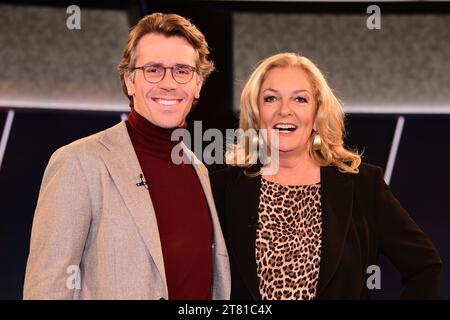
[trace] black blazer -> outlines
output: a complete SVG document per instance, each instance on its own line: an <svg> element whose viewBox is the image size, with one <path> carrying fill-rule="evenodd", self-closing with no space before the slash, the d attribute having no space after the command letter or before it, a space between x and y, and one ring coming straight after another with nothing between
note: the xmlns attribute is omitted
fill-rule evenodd
<svg viewBox="0 0 450 320"><path fill-rule="evenodd" d="M401 274L403 286L401 298L408 299L438 299L440 295L440 280L442 263L437 251L431 242L404 210L384 182L381 168L362 163L359 174L341 173L335 166L321 167L322 235L321 259L316 299L368 299L370 292L366 284L368 266L377 264L379 253L387 256ZM261 181L261 176L253 178L246 176L242 168L231 167L211 173L211 181L213 192L229 253L232 279L231 299L260 299L255 252L256 231ZM259 170L256 165L247 171ZM380 277L383 279L383 269Z"/></svg>

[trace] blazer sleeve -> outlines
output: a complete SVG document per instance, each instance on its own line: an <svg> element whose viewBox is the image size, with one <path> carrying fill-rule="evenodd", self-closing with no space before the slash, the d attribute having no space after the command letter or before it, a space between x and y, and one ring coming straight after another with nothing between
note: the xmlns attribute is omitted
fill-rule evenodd
<svg viewBox="0 0 450 320"><path fill-rule="evenodd" d="M378 221L378 230L380 239L381 253L388 257L390 260L400 272L403 286L401 296L402 299L440 299L440 285L442 262L436 249L430 240L412 219L394 196L389 188L384 181L381 168L377 168L375 174L375 208L377 208L376 216Z"/></svg>
<svg viewBox="0 0 450 320"><path fill-rule="evenodd" d="M53 154L45 171L34 216L30 245L30 250L27 263L23 295L25 299L75 299L77 292L77 283L75 282L91 220L91 201L86 178L75 150L63 147Z"/></svg>

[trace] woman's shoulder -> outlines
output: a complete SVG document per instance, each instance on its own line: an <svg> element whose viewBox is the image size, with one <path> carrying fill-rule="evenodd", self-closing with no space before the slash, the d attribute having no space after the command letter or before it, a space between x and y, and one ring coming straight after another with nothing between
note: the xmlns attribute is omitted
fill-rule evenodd
<svg viewBox="0 0 450 320"><path fill-rule="evenodd" d="M232 182L236 180L239 175L244 172L244 168L230 166L225 168L220 169L210 172L210 179L212 191L217 209L220 214L225 206L225 202L227 190L229 190L229 186Z"/></svg>
<svg viewBox="0 0 450 320"><path fill-rule="evenodd" d="M232 181L245 174L246 173L255 171L256 173L259 169L259 167L246 167L228 166L228 167L216 170L211 172L210 176L212 180L221 181L225 180L226 181Z"/></svg>
<svg viewBox="0 0 450 320"><path fill-rule="evenodd" d="M325 175L321 177L327 179L349 179L358 184L372 184L383 180L383 169L379 166L364 162L359 165L357 173L351 173L345 172L334 166L323 167ZM238 180L242 176L247 176L248 173L258 172L261 167L254 166L247 168L243 167L230 166L213 171L210 174L211 183L222 185Z"/></svg>
<svg viewBox="0 0 450 320"><path fill-rule="evenodd" d="M237 168L228 166L229 167L214 170L209 173L209 175L211 178L212 179L225 179L228 177L229 177L236 173L235 172L236 169Z"/></svg>
<svg viewBox="0 0 450 320"><path fill-rule="evenodd" d="M357 184L374 184L383 180L383 169L379 166L364 162L362 162L358 168L358 173L350 173L342 171L338 167L334 166L326 167L328 168L324 169L330 173L326 176L334 176L338 177L345 178L352 180Z"/></svg>
<svg viewBox="0 0 450 320"><path fill-rule="evenodd" d="M383 169L379 166L364 162L362 162L359 167L359 171L357 175L360 179L372 179L383 174Z"/></svg>
<svg viewBox="0 0 450 320"><path fill-rule="evenodd" d="M326 168L327 175L322 176L323 179L322 184L328 194L333 193L341 194L343 192L351 192L354 198L358 199L359 204L360 203L372 204L377 202L387 187L384 181L383 172L381 167L367 163L361 163L358 169L359 169L357 173L347 173L334 166Z"/></svg>

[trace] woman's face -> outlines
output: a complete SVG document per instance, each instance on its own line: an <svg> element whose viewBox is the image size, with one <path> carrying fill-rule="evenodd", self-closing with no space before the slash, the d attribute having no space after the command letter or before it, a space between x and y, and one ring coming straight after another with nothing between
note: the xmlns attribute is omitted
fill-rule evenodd
<svg viewBox="0 0 450 320"><path fill-rule="evenodd" d="M305 152L309 152L309 141L314 125L316 107L315 109L316 102L313 93L313 88L308 76L304 70L296 67L277 67L272 69L267 73L266 78L262 84L258 99L258 107L260 116L259 125L260 129L268 129L269 135L269 139L268 143L270 146L270 128L279 138L279 150L280 156L288 154L301 154Z"/></svg>

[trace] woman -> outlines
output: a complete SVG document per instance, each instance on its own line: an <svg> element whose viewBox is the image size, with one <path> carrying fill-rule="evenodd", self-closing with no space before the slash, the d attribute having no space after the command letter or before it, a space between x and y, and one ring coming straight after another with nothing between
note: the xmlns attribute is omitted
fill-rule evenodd
<svg viewBox="0 0 450 320"><path fill-rule="evenodd" d="M270 137L264 143L278 151L278 171L270 173L264 170L268 165L246 163L235 164L236 153L243 152L245 159L250 160L249 148L236 147L226 156L230 167L213 173L211 177L213 191L228 247L232 274L232 299L368 299L370 291L367 283L380 254L386 255L401 273L403 286L402 299L439 298L441 260L432 243L403 209L384 182L381 168L361 163L360 155L343 147L344 115L340 104L317 67L307 58L291 53L283 53L266 58L255 70L244 88L241 98L240 129L272 130L279 139L272 146Z"/></svg>

